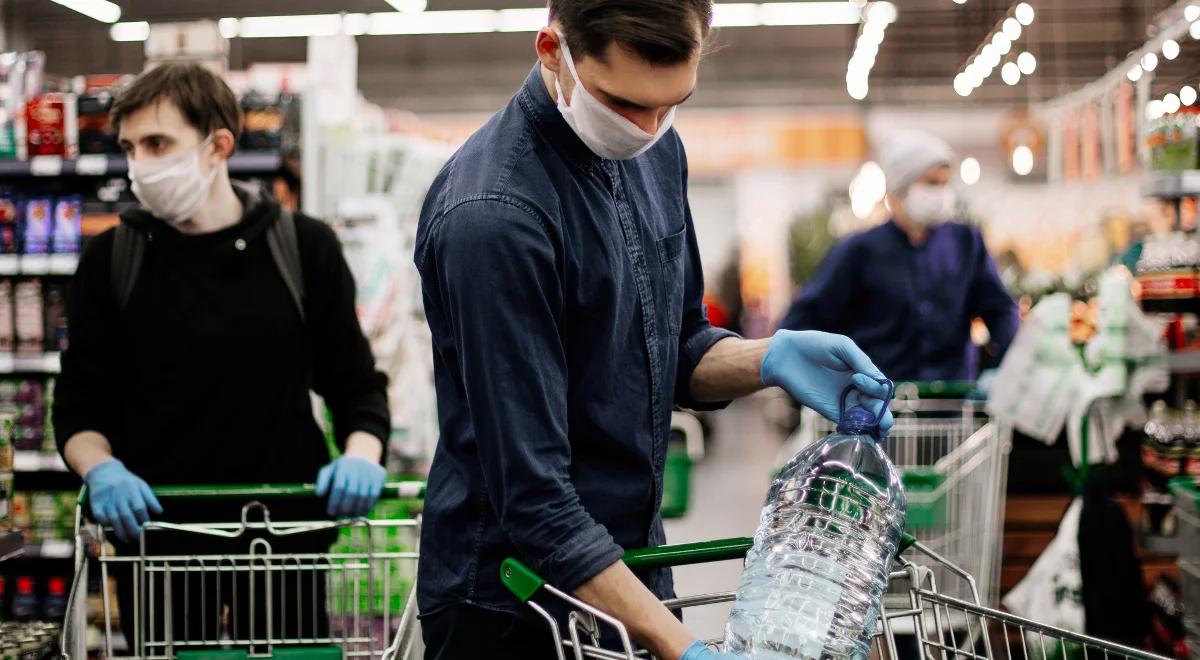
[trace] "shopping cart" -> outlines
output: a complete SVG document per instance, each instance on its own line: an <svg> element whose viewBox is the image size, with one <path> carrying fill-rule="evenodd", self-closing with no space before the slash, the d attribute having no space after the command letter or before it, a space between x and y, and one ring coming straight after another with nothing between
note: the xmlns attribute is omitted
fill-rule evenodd
<svg viewBox="0 0 1200 660"><path fill-rule="evenodd" d="M907 497L907 529L922 540L925 546L976 576L983 603L994 606L998 603L1001 545L1011 428L988 418L982 401L972 399L973 382L939 382L898 384L892 406L895 422L884 448L901 474ZM781 450L779 464L833 432L836 425L810 409L803 410L800 427ZM970 598L963 583L954 583L943 566L929 562L941 584L954 584L943 592L958 598Z"/></svg>
<svg viewBox="0 0 1200 660"><path fill-rule="evenodd" d="M313 484L279 486L170 487L153 490L169 512L173 501L200 499L226 510L240 510L240 520L208 523L147 522L138 541L137 552L118 556L105 540L109 531L85 520L86 489L80 493L76 514L75 569L62 641L63 660L84 660L91 646L106 657L139 660L241 660L268 656L280 660L340 660L344 658L381 658L387 649L392 657L417 658L422 653L413 591L420 516L394 515L388 518L291 522L273 521L268 504L316 496ZM410 505L424 494L423 482L388 483L376 515L389 504ZM110 576L129 575L133 585L132 611L119 611L110 588ZM99 636L89 632L88 600L100 600ZM89 573L99 568L100 597L88 598ZM116 617L132 617L132 639L126 639ZM185 554L190 543L206 550ZM172 552L155 554L155 548L169 546Z"/></svg>
<svg viewBox="0 0 1200 660"><path fill-rule="evenodd" d="M988 607L980 601L975 580L965 571L911 537L907 537L890 577L890 586L874 629L871 658L881 660L922 659L939 660L1036 660L1100 659L1170 660L1154 654L1022 618ZM552 643L558 658L618 660L650 657L646 652L636 650L624 624L549 584L517 559L509 559L502 564L501 577L510 591L542 617L548 625L547 651ZM743 558L753 539L742 538L711 542L671 546L627 552L624 562L636 569L676 566ZM673 599L663 603L671 609L681 609L733 601L734 591ZM548 597L569 607L565 633L558 619L548 612L555 606L537 602ZM607 631L617 640L617 650L601 647L600 638ZM966 600L947 595L947 590L974 594ZM948 575L961 585L946 585L937 576ZM709 646L720 649L720 641L709 641Z"/></svg>

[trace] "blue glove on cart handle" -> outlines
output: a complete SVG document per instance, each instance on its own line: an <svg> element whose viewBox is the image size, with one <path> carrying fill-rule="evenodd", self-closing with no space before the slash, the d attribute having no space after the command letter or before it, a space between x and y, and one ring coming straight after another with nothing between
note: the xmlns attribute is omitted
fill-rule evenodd
<svg viewBox="0 0 1200 660"><path fill-rule="evenodd" d="M740 656L715 651L709 648L704 642L697 640L690 645L681 656L680 660L737 660Z"/></svg>
<svg viewBox="0 0 1200 660"><path fill-rule="evenodd" d="M157 515L162 513L162 506L146 482L128 470L120 460L113 458L93 466L84 477L88 490L89 502L93 519L102 525L111 527L121 541L131 542L138 538L143 525L150 520L151 514Z"/></svg>
<svg viewBox="0 0 1200 660"><path fill-rule="evenodd" d="M318 473L316 494L320 497L328 495L327 514L333 517L356 517L368 515L380 498L387 476L386 470L378 464L358 456L343 455L320 469Z"/></svg>
<svg viewBox="0 0 1200 660"><path fill-rule="evenodd" d="M860 402L863 407L875 412L885 410L879 422L880 436L886 436L893 424L893 417L887 404L890 396L885 376L849 337L816 331L793 331L781 330L772 338L761 366L761 379L764 385L781 387L800 403L813 409L829 420L838 422L841 416L840 397L843 391L851 386L861 394Z"/></svg>

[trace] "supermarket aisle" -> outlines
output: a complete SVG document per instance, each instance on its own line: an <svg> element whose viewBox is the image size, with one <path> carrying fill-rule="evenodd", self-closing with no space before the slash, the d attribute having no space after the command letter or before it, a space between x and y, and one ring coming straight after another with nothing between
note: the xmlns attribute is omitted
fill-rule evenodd
<svg viewBox="0 0 1200 660"><path fill-rule="evenodd" d="M757 396L738 402L715 416L706 459L694 469L691 507L687 517L665 523L669 543L681 543L753 535L768 485L774 458L784 438L779 430L767 422L763 414L764 400ZM723 562L716 564L676 568L676 591L681 596L735 589L741 573L740 562ZM705 637L720 637L729 611L729 604L687 610L684 621L695 632Z"/></svg>

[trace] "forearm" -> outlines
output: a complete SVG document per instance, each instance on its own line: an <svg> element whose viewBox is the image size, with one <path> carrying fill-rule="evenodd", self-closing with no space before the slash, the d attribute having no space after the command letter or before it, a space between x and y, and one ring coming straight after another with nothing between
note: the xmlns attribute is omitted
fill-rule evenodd
<svg viewBox="0 0 1200 660"><path fill-rule="evenodd" d="M624 624L633 639L651 651L654 656L663 660L677 660L695 639L694 635L650 592L623 562L618 561L575 590L575 595L585 602L613 616Z"/></svg>
<svg viewBox="0 0 1200 660"><path fill-rule="evenodd" d="M110 443L102 434L94 431L85 431L76 434L69 438L63 449L63 456L65 461L76 474L84 476L95 466L114 457Z"/></svg>
<svg viewBox="0 0 1200 660"><path fill-rule="evenodd" d="M700 361L693 373L690 384L692 396L698 401L709 402L726 401L751 394L763 388L760 371L763 358L766 354L770 339L748 340L730 337L722 340L713 345Z"/></svg>
<svg viewBox="0 0 1200 660"><path fill-rule="evenodd" d="M357 431L349 434L343 454L363 458L374 463L380 463L383 455L383 442L373 435L364 431Z"/></svg>

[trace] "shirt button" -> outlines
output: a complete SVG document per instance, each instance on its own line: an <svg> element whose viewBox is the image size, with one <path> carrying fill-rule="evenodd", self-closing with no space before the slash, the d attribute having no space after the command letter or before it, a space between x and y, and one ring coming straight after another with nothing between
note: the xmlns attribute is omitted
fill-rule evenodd
<svg viewBox="0 0 1200 660"><path fill-rule="evenodd" d="M235 248L239 251L244 251L247 245L244 239L239 238L235 242Z"/></svg>

